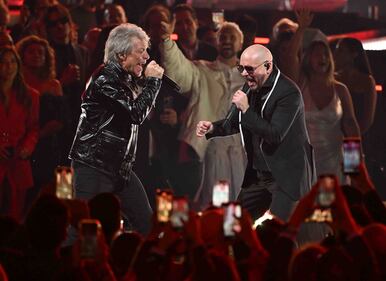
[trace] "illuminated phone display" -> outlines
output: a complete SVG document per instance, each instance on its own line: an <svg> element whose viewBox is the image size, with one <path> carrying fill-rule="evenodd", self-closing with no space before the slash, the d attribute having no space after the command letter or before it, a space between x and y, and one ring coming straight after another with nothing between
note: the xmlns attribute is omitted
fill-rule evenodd
<svg viewBox="0 0 386 281"><path fill-rule="evenodd" d="M359 138L345 138L343 142L343 172L346 174L356 174L359 172L359 168L361 161L361 143Z"/></svg>
<svg viewBox="0 0 386 281"><path fill-rule="evenodd" d="M56 181L56 196L61 199L72 199L73 197L73 189L72 185L73 173L73 169L70 167L58 166L55 171Z"/></svg>
<svg viewBox="0 0 386 281"><path fill-rule="evenodd" d="M229 182L225 180L221 180L217 182L216 183L213 188L212 200L212 204L217 207L220 207L222 204L230 202L229 201Z"/></svg>
<svg viewBox="0 0 386 281"><path fill-rule="evenodd" d="M236 232L237 233L241 231L240 219L242 214L242 210L240 204L237 202L230 202L223 205L224 211L223 229L225 238L226 237L234 237Z"/></svg>
<svg viewBox="0 0 386 281"><path fill-rule="evenodd" d="M189 206L187 198L183 197L174 197L173 200L171 217L170 218L171 223L174 228L181 228L184 226L184 222L187 222L189 217Z"/></svg>
<svg viewBox="0 0 386 281"><path fill-rule="evenodd" d="M171 191L167 190L157 190L156 200L157 214L157 220L160 222L169 222L172 210L173 204L172 206L173 199L173 195Z"/></svg>

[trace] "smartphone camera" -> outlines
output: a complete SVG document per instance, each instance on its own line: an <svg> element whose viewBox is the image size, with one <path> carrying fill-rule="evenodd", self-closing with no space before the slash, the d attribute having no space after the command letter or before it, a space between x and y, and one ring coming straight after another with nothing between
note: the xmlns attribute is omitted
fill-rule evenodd
<svg viewBox="0 0 386 281"><path fill-rule="evenodd" d="M101 234L101 225L99 221L94 219L84 219L79 223L80 243L80 258L83 260L92 260L96 259L98 252L98 239Z"/></svg>
<svg viewBox="0 0 386 281"><path fill-rule="evenodd" d="M228 202L230 203L223 204L224 212L223 228L224 236L227 237L234 237L237 232L238 234L241 230L240 220L242 212L241 205L237 202Z"/></svg>
<svg viewBox="0 0 386 281"><path fill-rule="evenodd" d="M184 224L184 222L187 222L189 218L189 206L188 201L186 197L174 197L172 203L172 211L170 219L171 224L173 228L179 229L183 228Z"/></svg>
<svg viewBox="0 0 386 281"><path fill-rule="evenodd" d="M359 168L361 161L361 143L359 138L345 138L343 141L343 173L346 174L358 174L359 172Z"/></svg>
<svg viewBox="0 0 386 281"><path fill-rule="evenodd" d="M73 180L73 169L70 167L58 166L55 171L56 183L56 196L61 199L72 199L73 197L72 178Z"/></svg>
<svg viewBox="0 0 386 281"><path fill-rule="evenodd" d="M311 216L305 220L307 222L318 222L316 223L332 222L333 220L331 210L331 206L335 200L335 186L337 182L335 175L321 175L318 180L319 188L315 204L316 206Z"/></svg>
<svg viewBox="0 0 386 281"><path fill-rule="evenodd" d="M224 11L223 9L219 9L212 12L212 20L216 29L219 29L224 22Z"/></svg>
<svg viewBox="0 0 386 281"><path fill-rule="evenodd" d="M172 213L173 201L173 195L171 191L169 190L161 190L157 190L156 198L157 218L158 222L165 223L170 221L171 211Z"/></svg>
<svg viewBox="0 0 386 281"><path fill-rule="evenodd" d="M212 202L213 206L220 207L221 207L222 204L230 202L229 201L229 182L225 180L220 180L218 181L217 181L213 188L212 198Z"/></svg>

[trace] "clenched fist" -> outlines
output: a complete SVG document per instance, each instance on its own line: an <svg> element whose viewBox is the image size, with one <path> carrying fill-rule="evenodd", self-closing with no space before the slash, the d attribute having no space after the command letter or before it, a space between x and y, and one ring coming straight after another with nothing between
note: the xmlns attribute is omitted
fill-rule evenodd
<svg viewBox="0 0 386 281"><path fill-rule="evenodd" d="M144 75L145 73L145 77L149 77L162 78L164 71L164 69L153 60L147 65Z"/></svg>
<svg viewBox="0 0 386 281"><path fill-rule="evenodd" d="M199 121L196 128L196 134L198 137L202 137L207 133L212 131L213 130L213 126L212 122L208 121Z"/></svg>

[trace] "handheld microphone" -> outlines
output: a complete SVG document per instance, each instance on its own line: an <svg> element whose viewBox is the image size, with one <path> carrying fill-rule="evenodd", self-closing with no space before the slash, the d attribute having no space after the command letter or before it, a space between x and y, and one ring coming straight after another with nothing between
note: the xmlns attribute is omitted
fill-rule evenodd
<svg viewBox="0 0 386 281"><path fill-rule="evenodd" d="M234 115L235 114L239 111L237 107L233 102L232 104L224 120L223 119L222 127L225 128L228 126L230 121ZM250 89L247 83L245 83L242 88L241 91L243 91L248 97L250 90Z"/></svg>
<svg viewBox="0 0 386 281"><path fill-rule="evenodd" d="M173 91L180 92L181 89L179 85L169 77L165 74L163 74L162 80L164 84L165 84L170 87Z"/></svg>

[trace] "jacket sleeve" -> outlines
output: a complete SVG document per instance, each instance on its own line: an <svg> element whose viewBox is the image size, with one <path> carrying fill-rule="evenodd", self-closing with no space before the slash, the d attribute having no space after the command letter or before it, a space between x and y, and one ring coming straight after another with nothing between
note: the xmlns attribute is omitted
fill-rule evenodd
<svg viewBox="0 0 386 281"><path fill-rule="evenodd" d="M165 69L165 73L178 84L181 88L181 93L189 93L192 89L193 85L195 82L196 77L199 77L199 71L196 65L191 61L186 58L175 42L171 40L168 40L160 44L161 55L162 57L162 64Z"/></svg>
<svg viewBox="0 0 386 281"><path fill-rule="evenodd" d="M280 144L283 140L291 127L298 113L301 106L301 95L297 90L292 90L276 101L275 107L270 121L263 119L260 114L254 111L251 107L242 115L241 122L242 126L251 131L252 133L260 136L267 142L274 145Z"/></svg>
<svg viewBox="0 0 386 281"><path fill-rule="evenodd" d="M20 150L25 149L30 152L32 153L38 140L39 134L39 93L34 90L30 89L29 90L29 94L31 97L31 107L29 111L28 117L26 121L26 126L24 138L21 140L20 145Z"/></svg>
<svg viewBox="0 0 386 281"><path fill-rule="evenodd" d="M102 84L99 91L105 96L117 103L127 111L131 120L132 124L141 124L145 119L154 104L160 88L162 83L161 79L153 77L147 77L145 80L145 84L142 89L137 98L132 100L128 94L125 91L118 88L114 85L107 83Z"/></svg>
<svg viewBox="0 0 386 281"><path fill-rule="evenodd" d="M233 116L225 126L224 127L224 123L225 119L219 120L212 123L213 125L213 131L209 133L206 134L206 139L210 139L214 137L219 137L231 135L236 134L240 132L238 125L238 121L239 115L238 113L233 115Z"/></svg>

